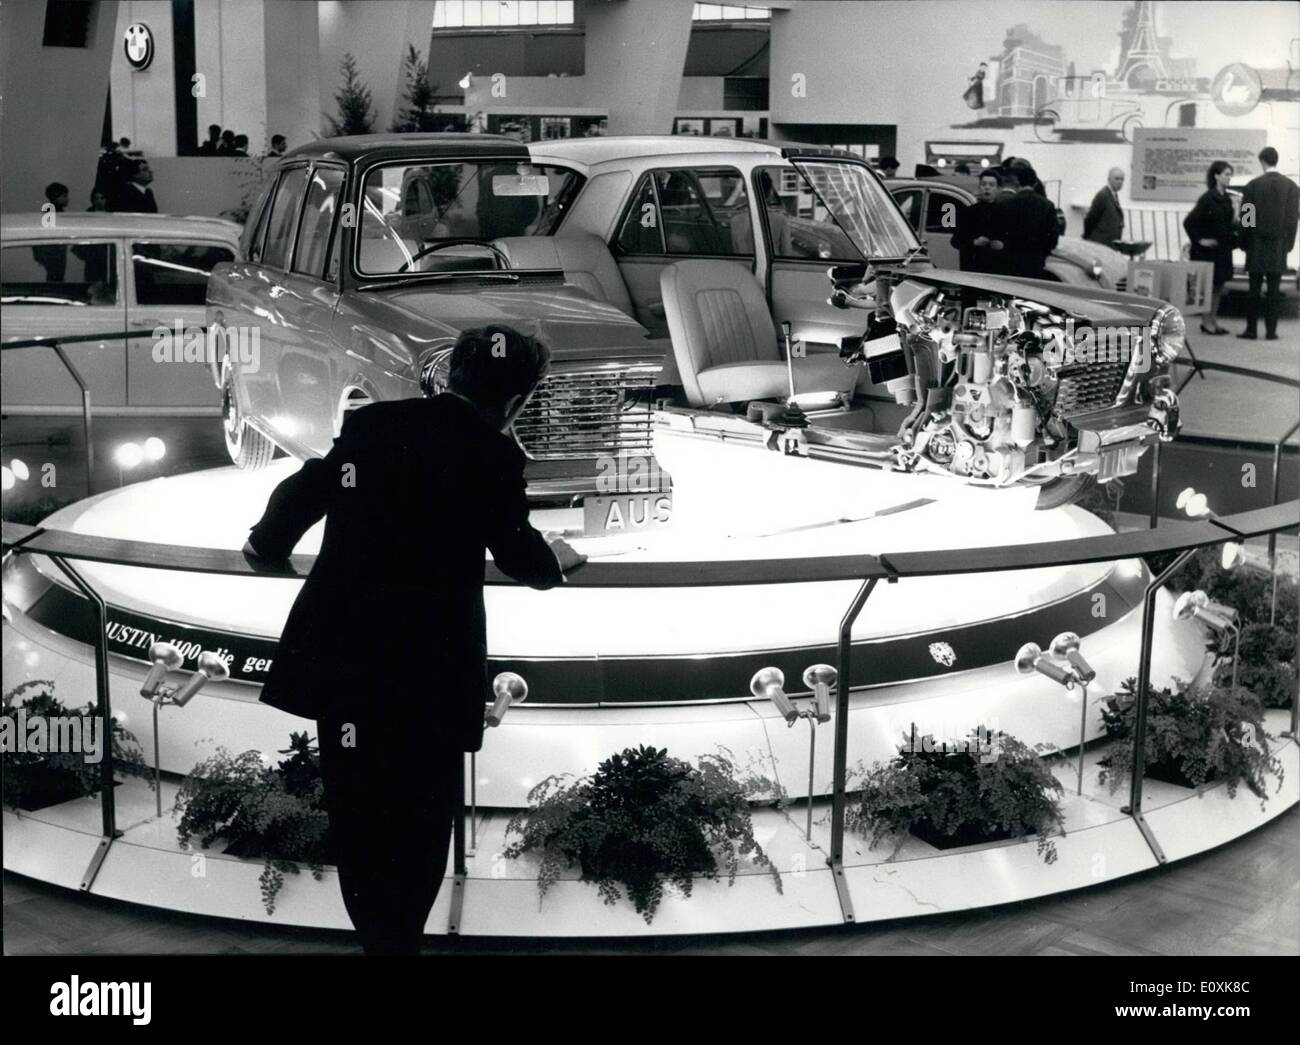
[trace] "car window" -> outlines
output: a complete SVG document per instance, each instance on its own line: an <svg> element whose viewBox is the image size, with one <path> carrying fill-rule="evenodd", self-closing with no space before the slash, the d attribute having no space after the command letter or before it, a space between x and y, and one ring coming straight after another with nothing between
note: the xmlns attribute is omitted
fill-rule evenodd
<svg viewBox="0 0 1300 1045"><path fill-rule="evenodd" d="M807 259L854 261L862 260L860 255L848 237L819 203L794 167L760 167L755 173L756 192L763 203L774 258L782 260L803 260Z"/></svg>
<svg viewBox="0 0 1300 1045"><path fill-rule="evenodd" d="M6 305L64 305L72 307L109 306L118 304L118 287L115 245L110 243L62 243L50 242L33 245L13 245L0 248L0 302Z"/></svg>
<svg viewBox="0 0 1300 1045"><path fill-rule="evenodd" d="M208 277L217 264L234 260L235 254L230 248L208 244L135 242L131 246L136 303L140 305L163 305L202 306L205 302Z"/></svg>
<svg viewBox="0 0 1300 1045"><path fill-rule="evenodd" d="M965 201L953 194L932 189L927 200L925 229L926 233L952 233L956 231L960 215L968 205Z"/></svg>
<svg viewBox="0 0 1300 1045"><path fill-rule="evenodd" d="M333 221L343 181L343 171L331 168L317 168L311 179L297 241L293 271L320 278L323 272L333 227Z"/></svg>
<svg viewBox="0 0 1300 1045"><path fill-rule="evenodd" d="M305 167L286 171L281 178L272 204L261 259L262 263L270 267L286 268L300 208L307 188L308 171Z"/></svg>
<svg viewBox="0 0 1300 1045"><path fill-rule="evenodd" d="M914 229L919 228L919 222L922 193L920 189L906 189L902 190L895 190L892 194L900 209L909 224Z"/></svg>
<svg viewBox="0 0 1300 1045"><path fill-rule="evenodd" d="M748 197L742 175L733 169L682 169L651 172L643 179L625 219L618 243L626 253L658 253L696 255L748 256L753 254L754 244Z"/></svg>
<svg viewBox="0 0 1300 1045"><path fill-rule="evenodd" d="M240 256L254 263L261 260L262 234L265 227L269 211L268 201L275 185L275 177L271 176L261 188L257 198L250 211L240 238Z"/></svg>

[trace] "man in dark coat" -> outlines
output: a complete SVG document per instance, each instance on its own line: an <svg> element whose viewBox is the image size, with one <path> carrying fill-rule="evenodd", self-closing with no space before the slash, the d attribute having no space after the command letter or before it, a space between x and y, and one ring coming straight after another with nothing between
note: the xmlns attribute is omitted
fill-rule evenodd
<svg viewBox="0 0 1300 1045"><path fill-rule="evenodd" d="M1097 192L1084 219L1084 239L1113 248L1115 242L1121 240L1123 235L1123 214L1118 195L1124 184L1125 176L1122 169L1115 167L1108 172L1107 185Z"/></svg>
<svg viewBox="0 0 1300 1045"><path fill-rule="evenodd" d="M1264 172L1249 183L1242 193L1240 241L1246 252L1246 267L1248 275L1247 326L1240 338L1256 339L1260 296L1266 281L1267 289L1264 310L1266 339L1277 339L1277 327L1281 301L1281 278L1286 266L1287 255L1295 243L1300 205L1300 186L1275 170L1278 159L1277 150L1269 145L1257 156Z"/></svg>
<svg viewBox="0 0 1300 1045"><path fill-rule="evenodd" d="M1035 191L1036 173L1025 161L1019 160L1004 169L1004 176L1015 190L1013 194L998 200L995 220L1002 231L1004 274L1038 279L1043 278L1046 261L1060 238L1055 207L1047 198Z"/></svg>
<svg viewBox="0 0 1300 1045"><path fill-rule="evenodd" d="M463 333L451 356L448 392L433 398L378 402L352 412L326 458L310 460L276 487L244 550L253 557L280 561L322 516L327 520L319 555L289 614L260 700L279 709L317 720L324 798L343 899L367 954L418 953L421 935L444 875L454 815L460 814L465 752L480 750L489 689L483 585L485 547L499 569L533 588L547 589L563 582L563 572L585 560L561 540L549 544L528 522L523 453L506 431L545 372L550 355L542 344L506 327L489 327Z"/></svg>
<svg viewBox="0 0 1300 1045"><path fill-rule="evenodd" d="M1001 272L1001 259L1004 246L996 219L1000 212L996 203L999 191L1000 177L996 171L989 169L980 173L978 200L959 213L957 220L957 230L950 240L960 253L960 266L963 271L994 273Z"/></svg>
<svg viewBox="0 0 1300 1045"><path fill-rule="evenodd" d="M115 198L110 196L110 207L115 212L158 213L158 208L153 194L149 186L153 180L153 174L148 162L142 159L136 161L131 173L125 182L119 186Z"/></svg>

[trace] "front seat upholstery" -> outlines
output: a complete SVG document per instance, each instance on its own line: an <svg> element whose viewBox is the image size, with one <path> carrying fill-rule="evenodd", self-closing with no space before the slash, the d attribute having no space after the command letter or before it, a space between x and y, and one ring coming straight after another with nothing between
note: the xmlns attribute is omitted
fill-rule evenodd
<svg viewBox="0 0 1300 1045"><path fill-rule="evenodd" d="M567 281L585 291L596 299L608 303L635 319L633 304L616 263L605 244L599 237L588 233L572 233L553 237L545 236L503 237L493 243L507 255L513 269L561 269Z"/></svg>
<svg viewBox="0 0 1300 1045"><path fill-rule="evenodd" d="M689 404L696 407L788 396L787 369L767 303L754 276L738 263L708 260L687 260L665 267L659 278L667 322L681 380ZM794 359L796 392L853 391L859 372L844 366L836 354L816 354Z"/></svg>

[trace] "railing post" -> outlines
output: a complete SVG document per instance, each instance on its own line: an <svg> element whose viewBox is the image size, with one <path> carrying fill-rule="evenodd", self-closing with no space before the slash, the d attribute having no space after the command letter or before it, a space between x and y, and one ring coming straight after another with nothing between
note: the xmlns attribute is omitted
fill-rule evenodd
<svg viewBox="0 0 1300 1045"><path fill-rule="evenodd" d="M1151 459L1152 469L1150 496L1151 501L1149 511L1149 528L1154 529L1158 523L1158 504L1161 484L1160 469L1161 444L1158 440L1154 445Z"/></svg>
<svg viewBox="0 0 1300 1045"><path fill-rule="evenodd" d="M1300 421L1296 421L1274 444L1270 506L1277 506L1280 493L1280 471L1282 451L1283 446L1300 427ZM1276 532L1270 532L1268 540L1268 556L1271 579L1271 596L1270 625L1276 623L1277 578L1276 563ZM1295 723L1293 722L1292 728L1294 732Z"/></svg>
<svg viewBox="0 0 1300 1045"><path fill-rule="evenodd" d="M100 764L101 780L101 840L81 883L82 891L89 890L113 841L118 835L115 816L113 733L106 627L106 606L102 597L60 555L48 556L94 607L96 621L95 656L96 694L99 715L102 721L103 752Z"/></svg>
<svg viewBox="0 0 1300 1045"><path fill-rule="evenodd" d="M80 389L82 404L83 436L86 450L86 473L87 497L94 493L93 484L93 472L94 454L91 427L91 415L90 392L88 386L75 366L67 356L60 342L55 340L51 346Z"/></svg>
<svg viewBox="0 0 1300 1045"><path fill-rule="evenodd" d="M1194 547L1182 551L1168 567L1149 582L1144 595L1138 680L1132 734L1134 748L1129 805L1122 810L1132 816L1159 863L1166 863L1166 857L1146 822L1142 812L1143 781L1145 770L1145 743L1154 628L1154 608L1157 595L1168 579L1176 573L1198 549Z"/></svg>
<svg viewBox="0 0 1300 1045"><path fill-rule="evenodd" d="M843 842L846 799L847 750L849 703L851 688L851 632L855 622L879 579L873 576L863 582L842 619L839 633L834 740L831 841L828 863L831 867L844 921L849 924L855 921L851 900L844 877L843 862Z"/></svg>

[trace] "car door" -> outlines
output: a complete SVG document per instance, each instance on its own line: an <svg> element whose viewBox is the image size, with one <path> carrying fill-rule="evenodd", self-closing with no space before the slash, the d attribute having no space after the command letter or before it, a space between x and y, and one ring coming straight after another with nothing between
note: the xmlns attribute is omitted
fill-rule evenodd
<svg viewBox="0 0 1300 1045"><path fill-rule="evenodd" d="M235 261L236 253L228 243L198 239L128 239L129 253L127 307L127 325L132 334L148 333L160 329L186 332L170 354L155 351L156 338L136 337L127 344L127 403L132 406L200 407L215 414L219 411L219 393L214 386L204 338L201 356L191 343L205 323L205 303L209 277L215 265Z"/></svg>
<svg viewBox="0 0 1300 1045"><path fill-rule="evenodd" d="M665 267L685 258L709 259L742 265L753 273L755 261L753 225L748 195L741 172L732 167L664 168L645 172L635 184L616 229L610 248L628 289L638 321L656 338L668 337L659 279Z"/></svg>
<svg viewBox="0 0 1300 1045"><path fill-rule="evenodd" d="M956 231L961 215L970 204L966 199L959 194L933 185L928 191L924 209L925 219L923 234L928 250L929 258L938 269L960 269L960 253L951 243L951 238Z"/></svg>
<svg viewBox="0 0 1300 1045"><path fill-rule="evenodd" d="M345 170L340 166L317 163L311 173L289 267L279 282L285 291L278 301L285 321L280 329L275 364L281 412L275 418L278 435L320 455L327 452L340 424L340 379L334 371L338 364L331 332L338 303L338 253L333 248L339 206L345 181Z"/></svg>
<svg viewBox="0 0 1300 1045"><path fill-rule="evenodd" d="M281 416L282 392L279 382L280 349L293 323L301 321L302 301L299 297L290 298L286 280L301 211L307 191L310 171L306 163L283 170L270 202L264 231L256 254L258 262L249 268L250 284L247 293L251 309L250 330L238 332L251 341L256 336L258 350L251 364L239 366L237 386L243 411L250 422L277 438L277 421Z"/></svg>
<svg viewBox="0 0 1300 1045"><path fill-rule="evenodd" d="M97 412L126 406L125 330L126 316L121 240L110 237L74 241L34 237L28 240L6 241L0 248L0 304L3 308L3 338L5 342L41 337L105 334L91 342L66 345L65 352L89 387L91 404ZM5 410L17 412L73 413L81 410L81 392L52 349L30 348L0 353L0 400Z"/></svg>

